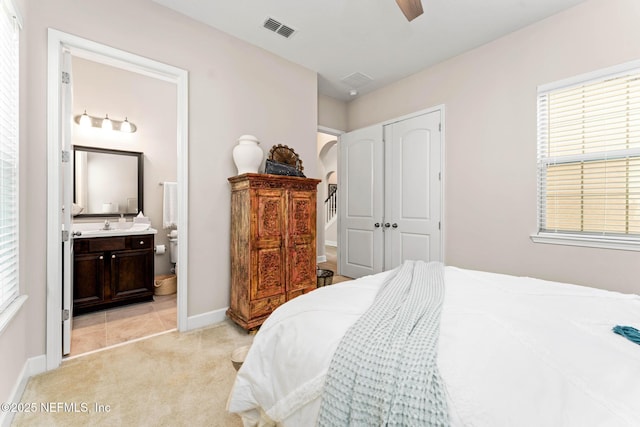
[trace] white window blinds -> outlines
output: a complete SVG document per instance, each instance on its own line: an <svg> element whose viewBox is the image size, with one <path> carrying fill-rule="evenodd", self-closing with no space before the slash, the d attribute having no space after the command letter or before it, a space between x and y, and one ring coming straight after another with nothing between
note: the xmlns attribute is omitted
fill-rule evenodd
<svg viewBox="0 0 640 427"><path fill-rule="evenodd" d="M582 82L556 86L548 89L541 88L538 92L538 183L539 231L569 233L597 236L610 239L640 237L640 65L636 63L634 68L614 72L605 71Z"/></svg>
<svg viewBox="0 0 640 427"><path fill-rule="evenodd" d="M19 144L18 135L18 110L19 90L18 85L19 41L19 20L11 2L6 0L0 0L0 67L3 71L0 75L0 313L18 296L18 148Z"/></svg>

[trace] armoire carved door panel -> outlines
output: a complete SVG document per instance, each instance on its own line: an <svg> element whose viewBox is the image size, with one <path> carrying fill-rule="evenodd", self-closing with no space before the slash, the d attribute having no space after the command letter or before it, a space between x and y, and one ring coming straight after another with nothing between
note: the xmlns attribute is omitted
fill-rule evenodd
<svg viewBox="0 0 640 427"><path fill-rule="evenodd" d="M257 209L257 232L254 237L261 242L272 240L277 240L279 246L284 237L284 191L281 189L262 189L255 191L254 200L254 204Z"/></svg>
<svg viewBox="0 0 640 427"><path fill-rule="evenodd" d="M283 247L276 247L274 248L262 248L255 251L253 255L255 259L253 263L258 267L253 272L254 277L252 281L251 298L257 299L285 293L285 277Z"/></svg>
<svg viewBox="0 0 640 427"><path fill-rule="evenodd" d="M253 236L254 241L252 246L256 249L252 252L252 264L257 267L252 270L251 291L251 299L259 299L285 293L285 256L283 252L285 245L285 190L278 188L270 189L258 189L253 192L251 198L254 209L257 213L256 225L256 232Z"/></svg>
<svg viewBox="0 0 640 427"><path fill-rule="evenodd" d="M289 279L287 289L287 299L290 299L303 293L315 289L317 284L316 271L315 247L312 248L309 243L302 243L292 246L289 250Z"/></svg>
<svg viewBox="0 0 640 427"><path fill-rule="evenodd" d="M316 192L304 191L296 191L290 193L289 202L289 218L288 237L290 241L288 245L289 251L289 279L287 291L290 298L298 295L306 289L312 290L317 285L316 272Z"/></svg>

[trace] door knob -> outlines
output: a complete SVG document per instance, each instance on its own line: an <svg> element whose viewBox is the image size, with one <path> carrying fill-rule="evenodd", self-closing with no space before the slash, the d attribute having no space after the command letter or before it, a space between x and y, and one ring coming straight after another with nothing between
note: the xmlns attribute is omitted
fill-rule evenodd
<svg viewBox="0 0 640 427"><path fill-rule="evenodd" d="M384 224L385 229L386 228L389 228L390 226L390 222L389 224L388 222Z"/></svg>
<svg viewBox="0 0 640 427"><path fill-rule="evenodd" d="M392 228L397 228L398 226L398 224L397 223L393 223L392 226Z"/></svg>
<svg viewBox="0 0 640 427"><path fill-rule="evenodd" d="M375 228L379 228L380 227L380 223L375 223L374 226Z"/></svg>

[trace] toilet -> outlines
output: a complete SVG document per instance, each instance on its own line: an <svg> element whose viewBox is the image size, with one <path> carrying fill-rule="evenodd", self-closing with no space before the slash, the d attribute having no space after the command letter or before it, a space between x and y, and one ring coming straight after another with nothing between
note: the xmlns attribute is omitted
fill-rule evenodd
<svg viewBox="0 0 640 427"><path fill-rule="evenodd" d="M178 273L177 261L178 257L178 230L171 230L170 234L166 235L169 237L169 243L170 261L173 266L171 272L177 275Z"/></svg>

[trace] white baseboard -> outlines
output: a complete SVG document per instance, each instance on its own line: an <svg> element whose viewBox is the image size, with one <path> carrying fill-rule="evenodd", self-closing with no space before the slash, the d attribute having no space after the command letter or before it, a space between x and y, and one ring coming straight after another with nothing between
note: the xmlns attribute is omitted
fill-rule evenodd
<svg viewBox="0 0 640 427"><path fill-rule="evenodd" d="M29 358L25 363L16 382L7 402L8 403L13 403L17 404L20 402L28 381L31 376L39 374L46 371L46 355L41 355L35 357ZM14 419L15 412L7 411L0 411L0 427L9 427Z"/></svg>
<svg viewBox="0 0 640 427"><path fill-rule="evenodd" d="M226 319L226 312L228 308L224 308L216 310L189 317L187 319L187 331L193 330L212 325L222 322Z"/></svg>
<svg viewBox="0 0 640 427"><path fill-rule="evenodd" d="M325 246L337 247L337 243L338 242L334 241L325 240Z"/></svg>
<svg viewBox="0 0 640 427"><path fill-rule="evenodd" d="M327 261L326 255L321 255L317 256L317 263L322 263Z"/></svg>
<svg viewBox="0 0 640 427"><path fill-rule="evenodd" d="M27 363L29 366L28 372L30 377L42 373L46 371L46 355L41 355L28 359Z"/></svg>

